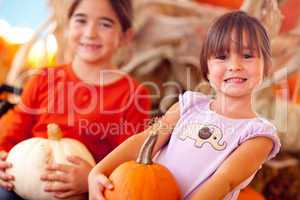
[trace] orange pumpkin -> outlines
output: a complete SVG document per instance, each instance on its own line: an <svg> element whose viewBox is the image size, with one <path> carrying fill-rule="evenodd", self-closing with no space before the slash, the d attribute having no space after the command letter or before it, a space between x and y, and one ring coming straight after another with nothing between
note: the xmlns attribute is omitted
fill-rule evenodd
<svg viewBox="0 0 300 200"><path fill-rule="evenodd" d="M283 15L284 16L283 21L280 32L287 32L291 30L297 26L298 24L299 26L300 15L300 11L299 7L300 3L300 0L285 0L287 1L283 1L282 5L280 7L281 11Z"/></svg>
<svg viewBox="0 0 300 200"><path fill-rule="evenodd" d="M5 44L5 40L0 36L0 55L4 50Z"/></svg>
<svg viewBox="0 0 300 200"><path fill-rule="evenodd" d="M284 17L280 32L287 32L291 30L296 27L299 23L300 15L300 11L299 7L300 3L300 0L287 0L280 4L280 9ZM225 7L231 9L238 9L242 6L243 0L193 0L200 3L204 3L211 4L211 5Z"/></svg>
<svg viewBox="0 0 300 200"><path fill-rule="evenodd" d="M300 97L299 88L295 86L300 83L298 83L300 78L300 73L298 72L294 72L296 73L293 73L288 76L286 81L284 81L281 83L274 85L273 90L276 96L278 96L286 100L291 101L295 103L300 104ZM287 94L284 93L288 92L287 93Z"/></svg>
<svg viewBox="0 0 300 200"><path fill-rule="evenodd" d="M261 194L255 191L249 187L247 187L241 191L239 195L238 200L266 200Z"/></svg>
<svg viewBox="0 0 300 200"><path fill-rule="evenodd" d="M106 200L122 200L126 199L135 200L180 200L180 191L174 177L172 175L168 170L168 169L161 165L153 163L151 158L152 154L153 147L157 139L157 134L155 133L149 136L142 147L138 157L136 161L130 161L122 164L117 168L114 171L109 178L113 182L114 186L114 190L105 190L104 195Z"/></svg>
<svg viewBox="0 0 300 200"><path fill-rule="evenodd" d="M232 9L239 9L243 2L243 0L195 0L200 3L205 3L210 4L216 6L220 6Z"/></svg>

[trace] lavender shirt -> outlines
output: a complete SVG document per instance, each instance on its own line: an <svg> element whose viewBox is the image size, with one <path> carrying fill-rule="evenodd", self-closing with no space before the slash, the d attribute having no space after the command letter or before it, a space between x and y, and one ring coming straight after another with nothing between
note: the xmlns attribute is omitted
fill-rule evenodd
<svg viewBox="0 0 300 200"><path fill-rule="evenodd" d="M210 99L206 96L200 93L188 91L179 97L180 109L180 118L173 132L168 145L164 147L156 157L156 162L160 163L167 167L172 173L176 179L180 187L184 199L187 200L191 197L192 193L213 174L227 157L238 147L247 140L259 136L269 137L273 142L273 148L268 158L269 160L276 155L280 148L280 142L274 126L266 120L260 117L248 119L231 119L220 115L210 110L209 105ZM237 199L240 190L248 185L254 176L254 174L239 185L224 198L226 200L233 200Z"/></svg>

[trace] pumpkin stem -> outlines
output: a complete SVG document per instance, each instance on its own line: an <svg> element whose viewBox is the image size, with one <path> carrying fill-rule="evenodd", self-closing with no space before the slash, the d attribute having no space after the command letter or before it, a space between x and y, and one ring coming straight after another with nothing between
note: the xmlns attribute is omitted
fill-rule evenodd
<svg viewBox="0 0 300 200"><path fill-rule="evenodd" d="M57 124L53 123L47 125L47 129L48 139L55 140L60 140L63 136L62 132L60 128Z"/></svg>
<svg viewBox="0 0 300 200"><path fill-rule="evenodd" d="M153 163L152 158L152 154L154 146L157 140L158 134L158 129L160 128L160 124L158 121L158 124L155 123L151 126L149 135L142 146L137 158L136 162L140 164L151 164Z"/></svg>

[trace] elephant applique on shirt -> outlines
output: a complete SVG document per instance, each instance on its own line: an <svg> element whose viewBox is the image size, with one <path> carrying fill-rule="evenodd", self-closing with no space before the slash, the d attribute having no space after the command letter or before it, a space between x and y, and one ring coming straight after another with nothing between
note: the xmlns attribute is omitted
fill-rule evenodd
<svg viewBox="0 0 300 200"><path fill-rule="evenodd" d="M194 145L198 148L201 148L203 144L208 143L215 149L219 151L224 150L226 147L226 142L222 141L223 136L222 132L220 128L214 125L206 124L198 124L194 123L196 124L189 124L185 126L178 136L179 139L184 141L188 138L193 140L195 141Z"/></svg>

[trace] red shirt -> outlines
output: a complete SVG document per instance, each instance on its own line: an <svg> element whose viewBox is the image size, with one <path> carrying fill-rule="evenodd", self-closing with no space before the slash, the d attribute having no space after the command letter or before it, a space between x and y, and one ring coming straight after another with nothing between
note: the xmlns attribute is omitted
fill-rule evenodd
<svg viewBox="0 0 300 200"><path fill-rule="evenodd" d="M60 66L60 67L45 69L38 74L33 76L26 84L21 97L22 99L21 103L11 110L0 119L0 150L9 151L14 145L23 140L33 137L47 137L46 128L49 123L57 123L61 128L65 137L73 138L83 142L98 162L118 145L131 135L141 131L145 128L148 117L151 104L148 95L148 90L127 75L112 83L103 86L88 84L78 79L72 70L70 66Z"/></svg>

